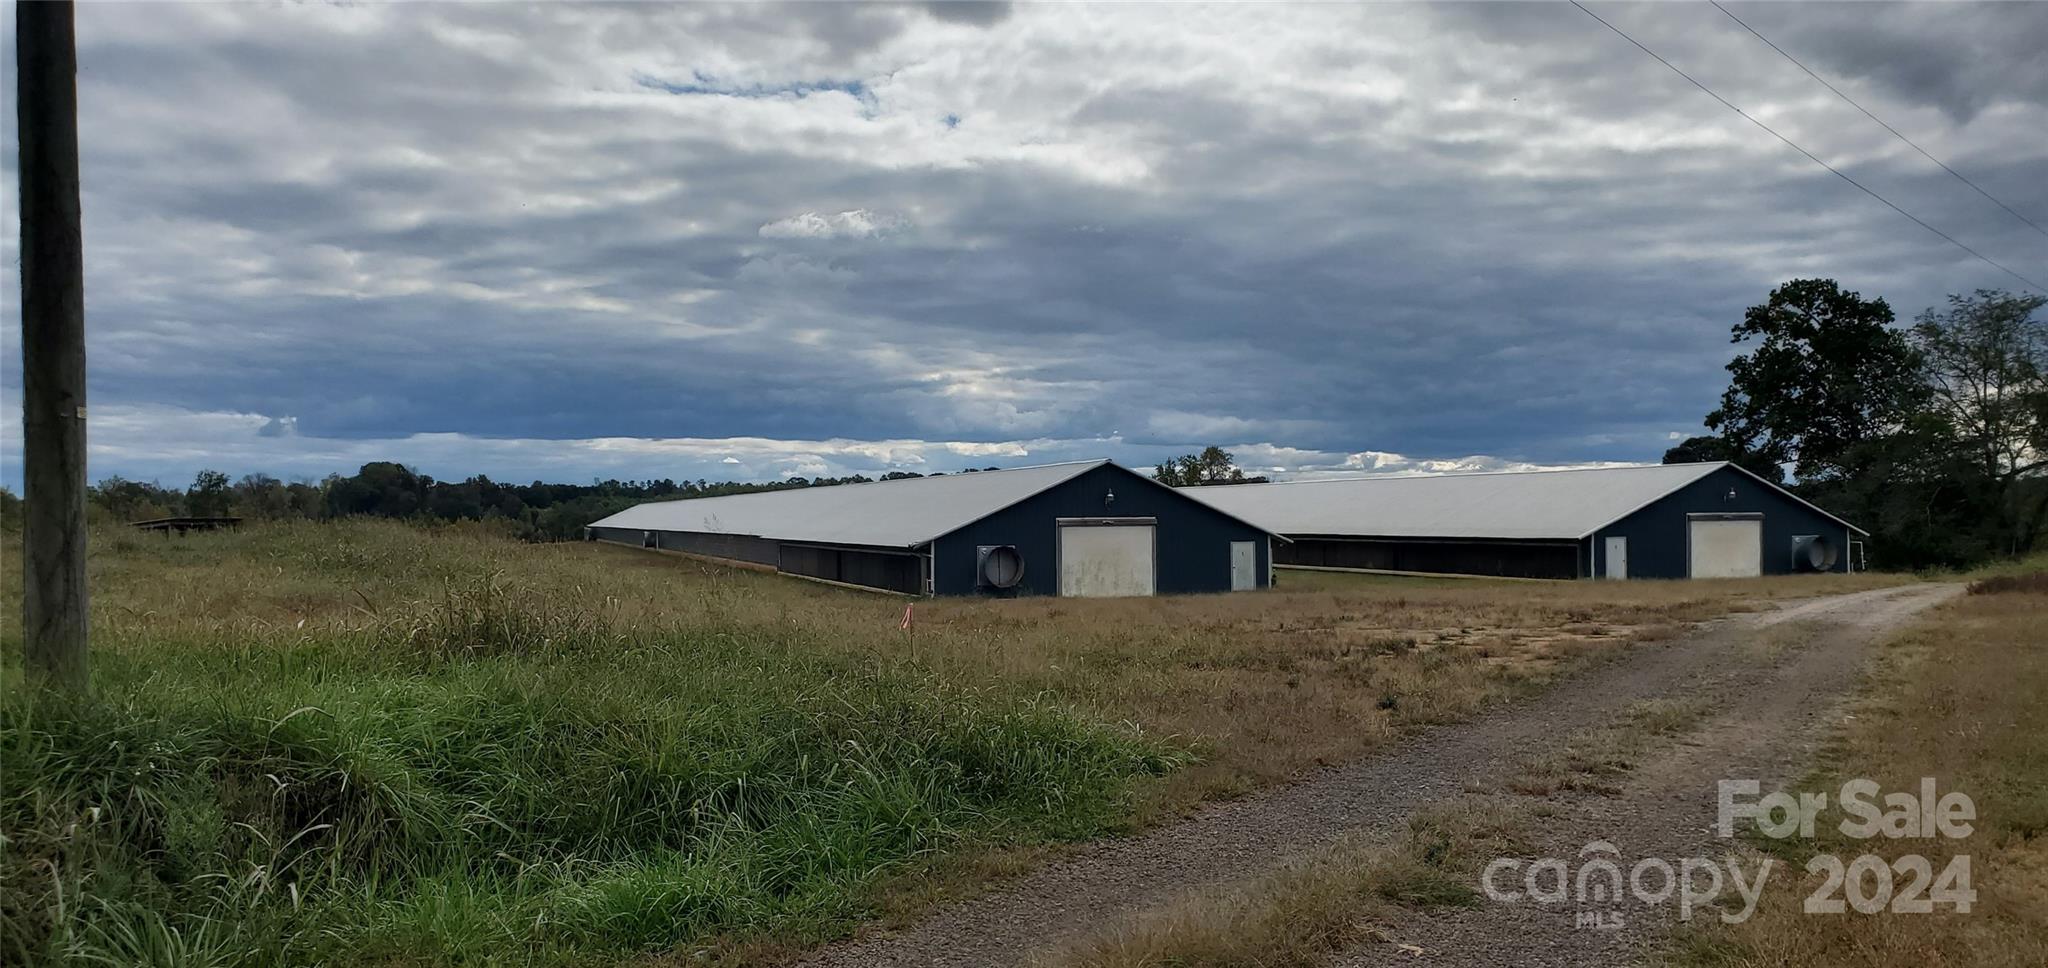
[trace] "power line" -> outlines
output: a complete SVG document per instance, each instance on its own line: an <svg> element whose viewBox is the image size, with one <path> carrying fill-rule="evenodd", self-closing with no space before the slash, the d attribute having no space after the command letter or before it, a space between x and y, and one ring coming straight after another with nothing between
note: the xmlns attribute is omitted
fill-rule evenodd
<svg viewBox="0 0 2048 968"><path fill-rule="evenodd" d="M1570 0L1574 6L1723 105L1799 152L1817 164L1894 211L1981 261L2021 281L2037 292L2048 294L2048 288L1988 257L1900 207L1749 114L1619 28L1594 13L1578 0Z"/></svg>
<svg viewBox="0 0 2048 968"><path fill-rule="evenodd" d="M1936 157L1822 77L1792 55L1721 5L1717 0L1709 0L1714 7L1847 103L1963 183L2042 235L2048 236L2048 230L1994 196L1976 183Z"/></svg>

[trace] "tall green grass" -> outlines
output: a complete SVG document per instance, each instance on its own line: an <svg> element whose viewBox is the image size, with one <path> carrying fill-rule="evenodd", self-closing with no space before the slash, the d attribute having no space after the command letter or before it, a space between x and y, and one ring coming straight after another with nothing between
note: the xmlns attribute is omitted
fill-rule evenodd
<svg viewBox="0 0 2048 968"><path fill-rule="evenodd" d="M176 636L153 636L147 617L102 632L90 699L42 694L21 686L19 665L9 665L0 721L0 960L8 964L202 965L269 964L597 964L722 937L808 940L840 931L861 915L876 881L970 837L1020 840L1089 837L1125 822L1130 778L1167 770L1174 756L1127 729L1088 722L1046 698L954 683L921 668L807 645L798 633L752 624L638 625L613 621L603 600L473 574L416 603L366 603L357 622L253 632L232 622L178 624ZM286 568L295 582L311 569L345 581L360 565L343 561Z"/></svg>

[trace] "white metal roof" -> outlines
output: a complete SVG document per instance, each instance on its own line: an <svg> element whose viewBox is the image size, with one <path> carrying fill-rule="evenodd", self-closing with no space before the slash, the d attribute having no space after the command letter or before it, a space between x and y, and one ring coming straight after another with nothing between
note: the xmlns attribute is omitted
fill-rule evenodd
<svg viewBox="0 0 2048 968"><path fill-rule="evenodd" d="M1279 534L1296 535L1534 539L1579 539L1725 467L1731 467L1801 503L1800 499L1733 464L1713 462L1612 468L1403 477L1366 477L1250 485L1189 487L1184 491L1220 510Z"/></svg>
<svg viewBox="0 0 2048 968"><path fill-rule="evenodd" d="M821 486L641 504L592 523L592 527L747 535L779 540L908 548L918 546L1110 462L1102 459L1008 469L864 483Z"/></svg>

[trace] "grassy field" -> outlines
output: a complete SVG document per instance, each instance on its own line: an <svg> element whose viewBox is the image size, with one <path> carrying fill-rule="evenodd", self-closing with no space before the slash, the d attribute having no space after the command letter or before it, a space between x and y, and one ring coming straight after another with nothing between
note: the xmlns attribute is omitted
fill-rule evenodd
<svg viewBox="0 0 2048 968"><path fill-rule="evenodd" d="M1856 711L1828 750L1822 767L1797 787L1810 792L1836 791L1847 778L1872 778L1886 791L1919 792L1921 777L1935 777L1940 792L1959 791L1972 798L1978 819L1969 838L1850 839L1839 831L1840 812L1823 813L1816 840L1756 841L1783 861L1754 918L1738 925L1703 927L1685 936L1668 960L1685 968L1754 968L1790 964L1826 968L1873 968L1909 964L2028 968L2048 964L2048 739L2048 654L2042 629L2048 624L2048 559L2037 557L2027 564L2003 566L1884 649ZM1967 914L1939 905L1931 913L1805 914L1804 901L1823 881L1805 870L1807 859L1823 852L1847 861L1871 852L1890 862L1909 854L1921 855L1938 874L1958 855L1969 855L1976 902Z"/></svg>
<svg viewBox="0 0 2048 968"><path fill-rule="evenodd" d="M1542 584L1414 580L1287 572L1274 592L1172 599L917 602L911 630L899 628L905 602L607 545L523 545L481 528L434 529L365 521L284 525L178 538L98 533L92 548L94 691L88 700L45 697L20 687L17 568L7 567L6 689L0 697L0 957L12 964L603 964L643 954L746 951L811 943L986 874L1006 852L1113 832L1338 760L1540 683L1567 667L1757 600L1867 587L1882 575L1723 583Z"/></svg>

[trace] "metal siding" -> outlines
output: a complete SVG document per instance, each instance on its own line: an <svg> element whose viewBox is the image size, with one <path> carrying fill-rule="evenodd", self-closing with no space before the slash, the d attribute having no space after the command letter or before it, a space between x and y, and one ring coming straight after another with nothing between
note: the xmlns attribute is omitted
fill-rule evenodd
<svg viewBox="0 0 2048 968"><path fill-rule="evenodd" d="M612 528L592 526L589 530L593 538L597 540L629 545L636 547L642 546L642 537L644 533L642 529L620 528Z"/></svg>
<svg viewBox="0 0 2048 968"><path fill-rule="evenodd" d="M839 555L836 550L803 545L786 545L781 548L777 564L778 570L785 573L836 581L840 580Z"/></svg>
<svg viewBox="0 0 2048 968"><path fill-rule="evenodd" d="M935 594L976 594L975 550L978 545L1016 545L1025 560L1024 577L1013 593L1023 595L1056 595L1058 591L1057 518L1150 517L1157 519L1157 594L1224 592L1230 590L1230 540L1258 542L1259 587L1266 586L1270 562L1265 533L1186 496L1114 465L1103 465L1013 506L972 523L936 542ZM1105 508L1102 495L1114 489L1115 503Z"/></svg>
<svg viewBox="0 0 2048 968"><path fill-rule="evenodd" d="M785 574L818 578L912 594L924 593L923 556L896 551L789 544L749 536L658 531L654 535L659 549L749 563L768 565ZM592 527L594 538L643 548L642 529Z"/></svg>
<svg viewBox="0 0 2048 968"><path fill-rule="evenodd" d="M840 565L841 581L910 594L923 594L922 558L915 556L842 550Z"/></svg>
<svg viewBox="0 0 2048 968"><path fill-rule="evenodd" d="M1745 474L1726 467L1597 532L1594 542L1594 574L1604 574L1604 537L1628 537L1630 578L1688 578L1688 515L1706 513L1761 513L1763 517L1763 574L1791 574L1791 539L1796 535L1817 533L1841 544L1834 571L1846 571L1850 529ZM1730 487L1737 493L1734 501L1724 499Z"/></svg>
<svg viewBox="0 0 2048 968"><path fill-rule="evenodd" d="M703 556L772 566L777 563L777 542L747 536L655 531L655 547L663 550L681 552ZM616 528L591 526L590 531L594 539L642 548L647 547L644 541L645 530L634 528Z"/></svg>
<svg viewBox="0 0 2048 968"><path fill-rule="evenodd" d="M778 562L778 543L772 540L740 535L681 532L656 532L657 547L666 550L759 564L774 565Z"/></svg>
<svg viewBox="0 0 2048 968"><path fill-rule="evenodd" d="M1299 538L1276 553L1278 562L1283 565L1532 578L1573 578L1579 569L1578 543L1443 541Z"/></svg>
<svg viewBox="0 0 2048 968"><path fill-rule="evenodd" d="M923 566L921 556L897 552L791 544L780 546L778 570L786 574L810 577L910 594L921 594L923 590Z"/></svg>

